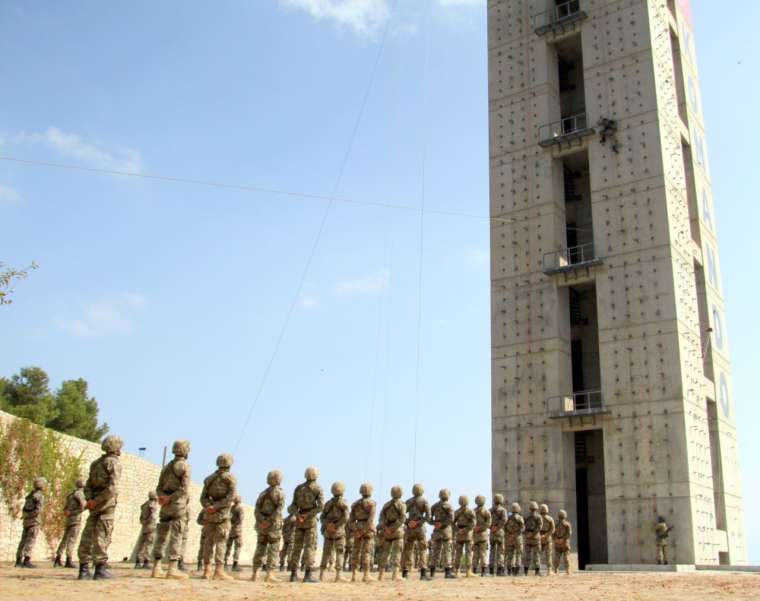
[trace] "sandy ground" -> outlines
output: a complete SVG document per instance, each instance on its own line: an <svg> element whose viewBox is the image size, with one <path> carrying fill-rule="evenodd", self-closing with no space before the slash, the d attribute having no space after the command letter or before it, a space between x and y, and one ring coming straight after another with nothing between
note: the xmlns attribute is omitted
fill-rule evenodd
<svg viewBox="0 0 760 601"><path fill-rule="evenodd" d="M430 584L415 579L399 582L348 583L294 584L283 582L270 584L249 582L250 570L243 571L235 582L206 582L195 577L183 582L149 579L149 572L120 566L113 569L119 579L97 582L76 580L76 570L39 568L33 571L16 569L5 564L0 569L0 599L7 601L23 600L84 601L242 601L258 599L312 601L341 601L364 600L375 601L450 600L613 601L760 600L760 575L743 573L641 574L592 574L580 573L569 576L501 578L463 578L445 581L438 577Z"/></svg>

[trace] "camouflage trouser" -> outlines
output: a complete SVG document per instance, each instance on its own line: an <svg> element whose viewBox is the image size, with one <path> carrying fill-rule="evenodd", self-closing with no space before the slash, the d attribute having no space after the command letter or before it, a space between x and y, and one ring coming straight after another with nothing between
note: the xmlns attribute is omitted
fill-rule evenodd
<svg viewBox="0 0 760 601"><path fill-rule="evenodd" d="M507 568L518 568L521 566L523 553L523 543L521 539L514 541L507 541L505 545L505 562Z"/></svg>
<svg viewBox="0 0 760 601"><path fill-rule="evenodd" d="M479 541L473 543L473 561L472 563L473 571L477 571L488 567L488 545L487 541Z"/></svg>
<svg viewBox="0 0 760 601"><path fill-rule="evenodd" d="M556 574L559 568L561 563L564 563L564 567L565 571L569 574L570 569L569 564L569 547L563 544L560 549L555 545L553 557L553 567Z"/></svg>
<svg viewBox="0 0 760 601"><path fill-rule="evenodd" d="M63 536L57 549L56 555L60 556L64 555L68 558L73 558L75 553L75 548L81 527L81 523L74 523L66 526Z"/></svg>
<svg viewBox="0 0 760 601"><path fill-rule="evenodd" d="M472 541L455 541L454 568L455 572L458 572L462 566L462 560L464 560L464 567L465 571L469 570L471 566L472 556Z"/></svg>
<svg viewBox="0 0 760 601"><path fill-rule="evenodd" d="M157 524L156 538L153 550L153 555L156 560L161 560L164 554L164 549L166 546L166 555L169 561L176 561L181 557L182 549L182 541L186 524L183 517L170 519L163 519Z"/></svg>
<svg viewBox="0 0 760 601"><path fill-rule="evenodd" d="M205 544L205 531L202 529L199 542L199 547L197 556L197 560L199 563L203 561L204 548Z"/></svg>
<svg viewBox="0 0 760 601"><path fill-rule="evenodd" d="M658 563L664 564L668 561L667 554L667 544L657 544L657 559Z"/></svg>
<svg viewBox="0 0 760 601"><path fill-rule="evenodd" d="M292 571L298 569L302 562L305 569L310 569L313 567L317 540L317 530L316 525L304 528L296 528L294 536L293 547L290 557L289 569Z"/></svg>
<svg viewBox="0 0 760 601"><path fill-rule="evenodd" d="M285 565L287 562L289 565L289 560L292 549L293 544L292 539L284 540L282 547L280 551L280 565Z"/></svg>
<svg viewBox="0 0 760 601"><path fill-rule="evenodd" d="M229 534L230 526L229 520L218 523L206 522L203 527L203 558L204 564L211 564L212 562L217 565L223 565L226 542Z"/></svg>
<svg viewBox="0 0 760 601"><path fill-rule="evenodd" d="M19 560L25 557L31 557L32 552L40 528L39 525L31 525L29 526L24 526L21 539L18 546L16 557Z"/></svg>
<svg viewBox="0 0 760 601"><path fill-rule="evenodd" d="M546 542L542 542L540 553L541 561L546 567L547 573L548 574L553 564L553 547L550 541L547 540Z"/></svg>
<svg viewBox="0 0 760 601"><path fill-rule="evenodd" d="M108 559L108 548L110 545L114 522L114 508L112 508L101 513L96 513L90 512L85 524L81 537L78 549L79 560L80 564L86 564L93 560L96 564L106 563Z"/></svg>
<svg viewBox="0 0 760 601"><path fill-rule="evenodd" d="M257 536L256 546L253 559L253 569L257 570L266 562L265 564L269 570L274 570L277 564L277 557L281 538L279 534L275 535L267 534L259 532Z"/></svg>
<svg viewBox="0 0 760 601"><path fill-rule="evenodd" d="M491 568L504 568L504 539L503 532L498 532L500 533L490 535L490 551L489 564Z"/></svg>
<svg viewBox="0 0 760 601"><path fill-rule="evenodd" d="M368 535L359 539L355 539L353 545L353 552L351 562L352 570L362 569L360 570L370 569L372 564L372 554L374 550L374 539L373 535Z"/></svg>
<svg viewBox="0 0 760 601"><path fill-rule="evenodd" d="M427 550L427 543L425 529L421 528L406 530L404 538L404 545L402 559L402 569L409 570L412 565L412 558L414 554L415 563L414 567L417 569L426 569L428 565Z"/></svg>
<svg viewBox="0 0 760 601"><path fill-rule="evenodd" d="M345 548L345 537L340 536L335 538L324 538L322 555L320 568L324 570L328 567L328 562L332 561L332 567L337 571L341 572Z"/></svg>
<svg viewBox="0 0 760 601"><path fill-rule="evenodd" d="M379 564L381 571L388 567L393 570L398 570L401 565L401 559L403 543L403 537L399 537L397 538L389 539L383 538L381 542L381 551Z"/></svg>
<svg viewBox="0 0 760 601"><path fill-rule="evenodd" d="M136 561L141 562L149 560L152 547L155 541L157 531L153 530L149 532L144 531L140 533L136 546Z"/></svg>
<svg viewBox="0 0 760 601"><path fill-rule="evenodd" d="M523 568L537 569L540 568L540 555L541 549L540 544L529 544L525 546L525 551L523 559Z"/></svg>
<svg viewBox="0 0 760 601"><path fill-rule="evenodd" d="M452 564L452 543L450 539L433 539L432 554L430 562L433 567L451 568Z"/></svg>
<svg viewBox="0 0 760 601"><path fill-rule="evenodd" d="M190 528L189 527L189 512L187 512L183 519L184 524L183 529L183 533L180 551L180 559L184 560L186 552Z"/></svg>
<svg viewBox="0 0 760 601"><path fill-rule="evenodd" d="M344 548L344 554L342 560L342 564L344 569L350 569L351 565L351 560L353 548L354 540L354 536L350 534L346 536Z"/></svg>
<svg viewBox="0 0 760 601"><path fill-rule="evenodd" d="M243 544L243 538L242 531L233 529L228 536L225 551L225 563L227 563L229 557L232 552L233 558L233 562L238 563L240 554Z"/></svg>

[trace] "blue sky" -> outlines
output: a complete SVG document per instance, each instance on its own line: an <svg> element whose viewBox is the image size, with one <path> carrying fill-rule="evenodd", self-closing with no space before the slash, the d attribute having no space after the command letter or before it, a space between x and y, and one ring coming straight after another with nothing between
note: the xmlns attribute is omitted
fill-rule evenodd
<svg viewBox="0 0 760 601"><path fill-rule="evenodd" d="M65 378L86 377L108 421L133 452L146 445L148 458L160 462L162 448L177 437L190 438L196 480L211 470L217 453L234 450L242 491L249 499L263 486L266 470L279 466L290 490L309 463L320 465L325 485L342 478L353 497L362 479L374 481L383 499L392 483L410 489L415 472L432 497L441 485L472 495L490 490L490 377L487 219L445 213L488 214L485 2L474 0L403 1L359 0L343 11L327 0L130 3L5 2L0 3L0 74L5 83L0 111L0 155L118 171L136 172L417 207L425 202L420 371L418 406L416 373L420 229L419 212L340 202L332 207L278 352L246 429L242 430L294 299L325 208L324 200L0 162L0 260L19 266L36 260L42 267L17 286L14 305L0 310L0 374L9 375L25 364L45 367L56 384ZM760 503L760 486L753 476L760 444L750 433L760 414L756 400L757 283L746 274L760 243L746 228L760 213L745 173L756 172L754 140L743 132L752 125L758 97L758 53L752 42L760 7L747 2L741 19L727 19L717 3L694 1L694 15L727 302L747 510ZM386 40L366 106L360 111L386 26ZM760 532L760 518L747 511L749 532ZM760 562L760 538L754 534L751 558Z"/></svg>

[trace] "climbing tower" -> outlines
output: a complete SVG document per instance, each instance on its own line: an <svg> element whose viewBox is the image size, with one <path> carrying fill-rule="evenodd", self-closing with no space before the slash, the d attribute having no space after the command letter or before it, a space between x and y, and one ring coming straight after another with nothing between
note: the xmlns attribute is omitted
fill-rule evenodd
<svg viewBox="0 0 760 601"><path fill-rule="evenodd" d="M659 514L675 527L670 539L673 562L691 564L739 564L747 562L734 410L712 198L689 0L488 0L488 18L491 210L493 490L524 504L533 499L549 503L552 513L565 507L575 527L573 544L581 568L590 563L652 563L655 558L653 527Z"/></svg>

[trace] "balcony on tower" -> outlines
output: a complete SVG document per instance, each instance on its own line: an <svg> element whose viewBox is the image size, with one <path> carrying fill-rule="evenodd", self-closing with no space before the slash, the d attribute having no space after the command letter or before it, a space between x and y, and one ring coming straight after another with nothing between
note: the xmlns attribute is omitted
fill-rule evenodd
<svg viewBox="0 0 760 601"><path fill-rule="evenodd" d="M589 390L585 391L580 391L567 395L562 395L546 398L546 408L547 416L553 419L595 416L607 413L609 412L604 402L601 390Z"/></svg>
<svg viewBox="0 0 760 601"><path fill-rule="evenodd" d="M576 23L588 17L582 9L581 4L581 0L557 0L552 2L552 6L546 10L533 16L533 20L534 30L537 35L543 36L549 33L560 34L573 29Z"/></svg>
<svg viewBox="0 0 760 601"><path fill-rule="evenodd" d="M602 259L595 253L594 242L575 246L544 254L544 265L543 270L545 274L550 275L561 273L566 273L578 270L584 270L588 271L592 266L602 264Z"/></svg>

